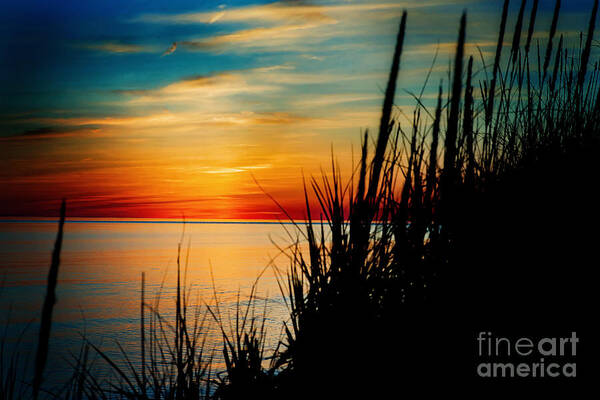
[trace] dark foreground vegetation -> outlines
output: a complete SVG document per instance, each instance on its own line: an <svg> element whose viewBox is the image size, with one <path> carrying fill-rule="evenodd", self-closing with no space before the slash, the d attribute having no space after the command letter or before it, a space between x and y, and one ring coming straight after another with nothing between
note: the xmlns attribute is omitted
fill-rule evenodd
<svg viewBox="0 0 600 400"><path fill-rule="evenodd" d="M466 14L460 21L455 59L447 88L440 84L437 107L429 111L417 96L411 125L402 125L393 116L393 101L400 69L407 14L401 20L379 128L374 140L365 132L360 160L347 183L333 161L331 174L306 182L307 221L295 225L303 239L286 250L290 260L288 273L280 276L281 289L290 310L284 337L273 355L265 351L264 321L254 315L255 303L239 307L234 327L227 330L217 304L208 308L209 317L222 328L226 371L215 375L210 356L203 351L203 319L188 310L184 289L178 289L176 321L164 321L142 294L140 338L142 363L120 367L92 343L85 343L75 364L73 380L57 398L191 399L196 398L389 398L417 389L417 399L433 392L473 391L490 384L475 376L477 332L490 331L520 336L580 334L580 355L587 352L597 301L592 276L599 218L596 201L600 124L600 72L598 62L591 59L598 0L594 1L587 30L571 43L556 31L561 5L558 0L549 33L542 46L534 37L538 0L526 16L523 0L510 47L505 49L508 0L504 5L494 63L465 56ZM30 391L36 398L44 364L52 306L45 305L34 379ZM95 352L114 369L115 378L111 383L97 380L86 364L89 352ZM15 379L5 365L0 386L3 398L10 398ZM543 380L546 385L574 384L587 377L583 363L577 380ZM47 303L52 303L54 284L50 274ZM318 199L319 209L311 209L310 197Z"/></svg>

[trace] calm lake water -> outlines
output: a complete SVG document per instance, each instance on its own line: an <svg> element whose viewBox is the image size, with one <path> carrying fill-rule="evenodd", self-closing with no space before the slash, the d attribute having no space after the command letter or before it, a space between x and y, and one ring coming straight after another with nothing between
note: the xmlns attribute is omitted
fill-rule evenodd
<svg viewBox="0 0 600 400"><path fill-rule="evenodd" d="M262 315L266 303L267 347L273 347L280 338L282 322L289 316L276 281L273 264L284 273L290 262L271 241L285 247L292 242L285 230L294 231L293 226L274 223L179 223L143 222L139 220L117 221L87 221L66 223L57 290L57 301L54 311L46 384L57 389L70 375L69 363L80 349L83 335L116 359L122 358L115 343L121 344L135 363L139 353L140 305L141 272L146 272L146 301L155 305L158 298L160 314L170 321L174 321L178 246L181 242L181 267L183 276L187 260L186 285L188 289L190 309L200 306L201 314L205 311L205 303L214 304L215 290L224 320L234 319L238 295L242 304L247 301L250 290L259 273L257 314ZM0 301L1 323L7 326L5 335L9 350L18 349L22 359L29 359L28 371L32 371L41 310L46 288L46 279L58 224L53 221L0 221ZM215 348L216 364L220 363L222 345L217 325L208 318L204 329L208 348ZM94 362L103 371L102 360Z"/></svg>

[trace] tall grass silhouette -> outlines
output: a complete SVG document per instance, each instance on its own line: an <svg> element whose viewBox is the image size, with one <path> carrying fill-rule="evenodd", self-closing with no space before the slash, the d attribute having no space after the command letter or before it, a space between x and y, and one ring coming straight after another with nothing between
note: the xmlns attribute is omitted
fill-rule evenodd
<svg viewBox="0 0 600 400"><path fill-rule="evenodd" d="M56 297L55 293L60 262L60 256L62 245L66 208L66 202L64 199L61 205L58 231L47 281L47 289L42 311L38 345L35 362L35 372L32 385L32 395L34 400L38 398L48 354L48 350L53 309L56 301Z"/></svg>
<svg viewBox="0 0 600 400"><path fill-rule="evenodd" d="M145 276L141 275L140 332L141 359L139 363L132 361L125 350L118 344L125 362L125 367L116 359L112 358L93 343L86 341L93 350L104 360L114 373L116 379L112 382L107 380L99 381L95 379L93 372L88 369L78 376L90 398L101 398L148 399L155 398L176 400L206 398L213 392L212 369L212 355L206 354L205 348L207 319L208 312L202 313L199 305L192 312L189 308L189 293L185 289L185 274L181 274L181 244L178 249L177 266L177 274L174 321L169 321L159 314L159 307L161 292L157 293L153 305L145 300ZM145 316L146 309L151 314L147 326Z"/></svg>
<svg viewBox="0 0 600 400"><path fill-rule="evenodd" d="M579 281L548 263L539 280L540 263L547 260L537 252L550 242L550 232L568 236L569 228L542 211L557 206L569 214L577 200L563 191L559 197L549 189L557 182L581 182L586 189L595 170L590 151L598 148L598 103L593 96L600 93L597 61L590 77L588 69L598 4L595 0L583 47L567 49L561 36L552 71L548 71L561 1L557 1L543 64L532 65L532 42L538 2L532 8L525 47L521 46L525 4L522 0L507 62L501 62L509 1L504 2L491 78L487 78L488 65L481 65L486 78L474 78L474 59L470 56L463 86L466 14L461 19L448 101L444 104L441 86L434 115L417 102L409 132L389 117L407 17L403 16L383 106L381 122L373 156L369 158L366 134L358 170L358 182L343 183L333 163L330 176L311 180L312 191L321 208L316 212L310 209L307 190L307 220L304 236L309 248L304 254L298 244L291 253L291 266L282 289L288 300L291 316L283 351L279 355L279 362L285 365L284 373L297 379L292 387L301 388L303 382L315 382L315 386L329 388L328 396L343 393L356 396L357 386L347 384L367 379L368 394L381 385L388 388L401 371L421 382L431 379L437 366L425 363L435 359L426 347L436 340L426 331L445 329L451 324L473 324L447 304L485 311L475 295L487 290L498 298L482 295L486 306L497 307L514 286L516 299L531 298L540 293L553 295L563 281L562 295L575 295ZM519 272L502 252L531 261L519 263ZM576 260L576 247L567 238L564 253ZM597 220L589 211L573 226L584 227L586 218ZM382 373L364 374L367 366L377 366ZM443 162L439 165L439 143L443 134ZM526 281L521 289L510 280L514 278ZM520 237L520 230L530 229L531 238ZM455 314L454 318L442 315L440 309ZM485 325L497 313L483 317ZM506 221L496 219L495 214L507 216ZM444 360L444 351L437 354L437 360ZM324 221L315 220L314 215L324 215ZM397 342L411 341L416 348ZM441 118L445 108L448 118Z"/></svg>

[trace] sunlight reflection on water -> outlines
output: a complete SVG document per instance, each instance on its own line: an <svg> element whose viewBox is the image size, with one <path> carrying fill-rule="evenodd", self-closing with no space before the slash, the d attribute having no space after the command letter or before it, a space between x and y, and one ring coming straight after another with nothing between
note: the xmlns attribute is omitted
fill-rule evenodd
<svg viewBox="0 0 600 400"><path fill-rule="evenodd" d="M243 305L257 276L265 270L258 284L258 298L267 299L267 349L275 346L280 337L282 322L289 318L272 267L268 267L271 260L283 272L289 264L287 257L281 254L271 240L281 245L289 244L290 240L282 226L277 224L186 224L182 241L183 225L179 223L111 223L99 222L66 223L57 290L58 301L54 309L47 382L58 385L70 375L69 361L80 348L82 334L115 358L121 358L114 342L119 341L134 363L139 357L140 293L141 272L146 272L146 302L153 304L160 293L160 314L170 321L174 321L178 243L182 242L181 271L183 277L189 247L186 283L189 291L190 321L196 306L200 305L203 314L205 303L214 304L211 265L218 300L225 319L234 317L238 294ZM46 278L57 227L54 222L0 222L0 276L3 280L0 296L1 324L9 320L8 338L9 346L16 346L16 340L20 337L19 351L33 361L41 307L45 293ZM207 349L214 348L217 366L221 364L221 338L216 324L211 321L203 330L208 337ZM262 314L265 302L261 299L256 305L257 314Z"/></svg>

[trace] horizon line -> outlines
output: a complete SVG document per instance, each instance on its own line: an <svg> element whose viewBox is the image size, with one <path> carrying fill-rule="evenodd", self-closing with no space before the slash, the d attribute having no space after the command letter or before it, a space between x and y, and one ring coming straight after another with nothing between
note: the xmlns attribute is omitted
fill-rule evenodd
<svg viewBox="0 0 600 400"><path fill-rule="evenodd" d="M284 224L286 225L301 224L308 222L303 220L294 222L288 221L260 220L225 220L221 221L217 220L191 220L161 219L157 220L135 219L125 219L121 220L117 219L110 219L104 220L100 218L94 219L87 218L77 219L65 219L65 223L122 223L145 224L153 223L162 224L264 224L279 225ZM0 218L0 223L58 223L59 219L40 219L30 218L18 219L14 218L6 219Z"/></svg>

